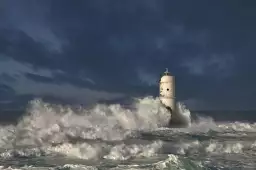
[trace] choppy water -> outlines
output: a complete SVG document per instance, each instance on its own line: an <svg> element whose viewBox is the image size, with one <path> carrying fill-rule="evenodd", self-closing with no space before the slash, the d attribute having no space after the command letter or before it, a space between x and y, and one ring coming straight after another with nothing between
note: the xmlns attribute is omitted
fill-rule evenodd
<svg viewBox="0 0 256 170"><path fill-rule="evenodd" d="M192 122L189 128L185 128L173 129L164 127L168 122L170 115L160 104L157 98L148 97L139 100L134 103L133 109L125 109L118 105L98 105L89 110L81 108L73 109L67 106L58 106L45 103L39 100L35 100L30 103L27 110L27 115L22 118L17 125L2 126L0 130L0 169L75 169L79 170L84 169L110 169L114 170L123 169L223 169L256 169L256 123L236 122L216 122L209 118L204 118L200 117L196 120ZM184 108L182 104L178 104L178 109L185 119L190 120L190 112Z"/></svg>

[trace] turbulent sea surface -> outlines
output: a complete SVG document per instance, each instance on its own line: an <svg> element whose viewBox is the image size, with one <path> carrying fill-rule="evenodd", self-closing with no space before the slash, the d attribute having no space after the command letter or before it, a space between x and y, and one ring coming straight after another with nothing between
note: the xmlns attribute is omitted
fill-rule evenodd
<svg viewBox="0 0 256 170"><path fill-rule="evenodd" d="M138 99L130 109L117 105L108 105L100 104L91 109L79 108L74 109L68 106L54 105L37 100L32 101L28 106L26 115L23 116L16 125L2 125L0 132L0 169L48 169L65 170L69 169L80 170L101 170L108 169L115 170L132 169L136 170L157 169L191 170L218 169L256 169L256 123L235 121L231 122L225 121L215 121L209 117L198 116L191 121L190 112L182 104L178 103L177 107L181 115L189 124L189 128L166 128L170 116L169 112L160 105L158 98L147 97L142 99Z"/></svg>

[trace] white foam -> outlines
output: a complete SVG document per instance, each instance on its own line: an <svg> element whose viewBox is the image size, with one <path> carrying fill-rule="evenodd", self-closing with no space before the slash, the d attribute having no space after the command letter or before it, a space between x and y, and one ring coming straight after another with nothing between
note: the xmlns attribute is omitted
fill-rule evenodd
<svg viewBox="0 0 256 170"><path fill-rule="evenodd" d="M238 122L230 122L226 123L222 123L217 126L224 131L228 131L235 132L233 131L242 132L256 132L256 123L252 123Z"/></svg>
<svg viewBox="0 0 256 170"><path fill-rule="evenodd" d="M254 152L255 154L256 150L256 141L255 141L251 144L250 149L250 150Z"/></svg>
<svg viewBox="0 0 256 170"><path fill-rule="evenodd" d="M18 157L37 157L48 154L39 148L21 148L19 149L10 149L6 151L1 153L0 156L2 158L9 159L7 158Z"/></svg>
<svg viewBox="0 0 256 170"><path fill-rule="evenodd" d="M178 154L185 155L188 151L191 152L195 149L196 151L200 146L200 142L198 140L194 140L196 141L186 142L178 144L178 148L177 152Z"/></svg>
<svg viewBox="0 0 256 170"><path fill-rule="evenodd" d="M98 168L91 166L80 165L74 164L68 164L64 165L64 166L59 168L59 169L63 169L78 170L98 170Z"/></svg>
<svg viewBox="0 0 256 170"><path fill-rule="evenodd" d="M179 156L171 154L169 154L167 159L162 161L156 162L158 163L153 164L154 169L181 169L183 170L192 168L199 169L207 169L205 168L204 168L201 162L197 162L188 160L183 159L185 158L180 158Z"/></svg>
<svg viewBox="0 0 256 170"><path fill-rule="evenodd" d="M181 119L186 125L191 126L191 114L189 110L190 109L187 109L184 103L178 102L176 104L176 112L178 115L179 119Z"/></svg>
<svg viewBox="0 0 256 170"><path fill-rule="evenodd" d="M155 129L169 123L170 114L160 103L159 98L147 97L142 99L136 99L133 105L132 109L126 109L117 104L113 105L107 105L99 104L91 109L82 108L78 109L73 109L69 106L55 105L48 103L46 103L38 99L31 101L27 110L27 114L18 123L17 127L7 126L1 129L2 139L0 144L4 147L10 144L14 148L2 153L0 157L4 158L16 156L23 156L27 157L32 156L39 156L51 152L56 152L68 156L72 156L84 159L94 159L104 155L106 159L117 159L118 155L124 159L129 159L137 154L141 156L149 156L154 154L161 145L158 143L154 143L147 145L127 145L123 144L119 145L109 146L103 142L95 144L91 144L84 141L81 143L74 144L70 143L70 139L79 140L88 140L101 139L107 141L123 140L127 137L132 134L133 130ZM30 146L27 150L16 148L21 146ZM122 148L126 150L126 152L122 152ZM52 146L52 144L57 144L57 146ZM28 149L32 147L37 149Z"/></svg>
<svg viewBox="0 0 256 170"><path fill-rule="evenodd" d="M98 159L102 153L103 151L104 144L97 145L97 144L92 145L87 143L78 144L74 144L66 143L61 145L53 147L48 147L47 150L48 151L55 153L58 153L69 157L73 157L83 159Z"/></svg>
<svg viewBox="0 0 256 170"><path fill-rule="evenodd" d="M19 168L12 167L10 166L8 167L0 166L0 170L33 170L38 169L38 167L26 166ZM40 170L45 170L49 168L40 167Z"/></svg>
<svg viewBox="0 0 256 170"><path fill-rule="evenodd" d="M103 157L106 159L119 160L127 160L134 157L150 157L155 155L159 150L162 146L162 142L160 141L156 141L152 143L147 145L135 145L137 144L127 145L123 144L119 145L116 146L111 149L109 154Z"/></svg>
<svg viewBox="0 0 256 170"><path fill-rule="evenodd" d="M155 141L145 144L126 144L124 140L131 136L133 131L145 131L161 133L159 130L163 129L163 133L168 137L174 135L183 135L184 133L195 134L208 133L211 129L220 135L227 135L233 132L241 132L245 135L250 134L246 132L256 132L256 124L238 122L232 123L216 123L211 118L199 117L195 122L191 122L190 111L184 107L181 103L177 104L178 113L190 124L190 128L181 128L177 129L161 128L169 123L170 114L160 103L159 98L148 97L135 100L132 109L126 109L117 104L111 105L98 104L94 108L90 109L83 108L77 109L73 109L68 106L54 105L37 100L31 101L27 110L27 115L20 120L17 126L2 126L0 130L0 147L9 149L6 151L1 151L1 158L20 157L35 157L54 153L64 155L68 157L74 157L82 159L95 159L102 158L114 160L128 160L135 157L150 157L160 153L164 143L160 141ZM224 154L235 154L247 152L250 150L255 151L256 144L252 142L247 143L240 141L228 141L222 142L217 140L207 141L183 141L173 146L176 150L172 153L183 155L204 150L204 154L216 155L220 156ZM181 156L170 155L168 159L153 165L158 169L162 167L179 167L184 167ZM70 165L65 165L71 169L96 168L86 166L82 167ZM26 149L22 149L23 146L30 145ZM80 142L71 142L71 139L76 141L81 140Z"/></svg>
<svg viewBox="0 0 256 170"><path fill-rule="evenodd" d="M19 123L17 127L17 132L16 134L19 139L17 142L21 145L27 144L28 145L42 145L45 143L53 142L51 143L63 142L67 140L67 136L71 136L86 139L120 140L126 138L131 132L126 130L153 129L167 124L170 116L169 112L159 104L159 100L148 97L139 100L133 105L135 106L134 110L126 109L117 104L115 105L97 105L92 109L88 110L86 109L74 110L69 107L64 107L45 103L40 100L35 100L30 103L30 107L28 109L28 115L23 117L23 118Z"/></svg>
<svg viewBox="0 0 256 170"><path fill-rule="evenodd" d="M4 147L4 148L8 149L6 148L10 148L12 147L12 143L14 138L13 138L15 134L14 135L15 131L15 126L11 125L7 125L9 126L0 126L0 148Z"/></svg>
<svg viewBox="0 0 256 170"><path fill-rule="evenodd" d="M46 148L48 153L50 152L54 153L58 153L69 157L74 157L82 159L96 159L103 158L113 160L127 160L131 158L138 157L149 157L153 156L158 153L162 146L162 142L160 141L156 141L149 144L131 144L127 145L123 143L122 144L114 145L113 146L102 143L94 144L83 143L79 144L73 144L67 143L57 146L53 146Z"/></svg>
<svg viewBox="0 0 256 170"><path fill-rule="evenodd" d="M215 141L211 141L213 142L210 142L208 146L205 149L206 152L213 154L221 154L226 153L224 154L237 153L243 153L245 149L251 147L248 145L247 147L244 143L238 142L226 142L222 143Z"/></svg>

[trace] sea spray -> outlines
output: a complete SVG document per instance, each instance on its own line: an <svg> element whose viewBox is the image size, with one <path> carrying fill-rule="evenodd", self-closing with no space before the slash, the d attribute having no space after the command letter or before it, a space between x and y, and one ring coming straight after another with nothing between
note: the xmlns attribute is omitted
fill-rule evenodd
<svg viewBox="0 0 256 170"><path fill-rule="evenodd" d="M125 108L118 104L107 105L103 104L97 104L92 108L89 109L80 107L79 109L75 109L70 106L66 106L47 103L39 99L32 100L27 107L26 113L16 126L15 129L8 138L9 142L5 141L1 141L6 143L11 144L13 148L7 155L27 155L57 153L72 156L76 156L80 158L87 159L97 158L103 155L107 158L112 158L117 159L119 154L123 159L127 159L137 155L143 156L148 155L155 155L161 147L161 142L153 141L151 143L143 144L124 144L126 143L111 144L107 141L122 141L131 137L134 131L153 130L167 125L171 116L167 109L160 104L160 100L158 98L148 97L135 99L129 108ZM180 113L189 118L189 111L184 109L180 104ZM23 150L17 149L22 147L31 148L41 148L30 151L24 150L27 153L22 154ZM99 140L103 142L88 142L91 140ZM122 150L127 150L124 152L120 151Z"/></svg>

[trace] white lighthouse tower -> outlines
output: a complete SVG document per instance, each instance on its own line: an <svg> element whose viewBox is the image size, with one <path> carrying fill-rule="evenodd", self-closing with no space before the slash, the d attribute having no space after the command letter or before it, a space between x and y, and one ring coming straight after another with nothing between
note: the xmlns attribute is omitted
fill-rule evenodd
<svg viewBox="0 0 256 170"><path fill-rule="evenodd" d="M176 104L175 97L175 81L174 76L171 76L166 67L166 70L162 76L160 80L159 88L159 97L161 102L167 109L171 110L172 115L174 112L175 114L175 108Z"/></svg>

